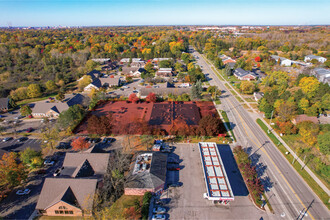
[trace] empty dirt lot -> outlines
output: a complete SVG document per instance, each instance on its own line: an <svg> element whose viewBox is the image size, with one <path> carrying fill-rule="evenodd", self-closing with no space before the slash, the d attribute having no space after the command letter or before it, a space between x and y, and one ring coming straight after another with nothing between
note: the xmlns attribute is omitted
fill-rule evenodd
<svg viewBox="0 0 330 220"><path fill-rule="evenodd" d="M168 205L169 209L168 213L170 219L275 219L275 216L272 215L258 209L251 203L247 195L247 191L243 182L237 169L236 164L233 160L231 151L229 145L224 145L221 150L222 145L218 145L221 156L226 169L227 174L235 197L235 201L231 202L229 206L215 205L210 201L203 198L203 195L206 191L203 173L197 144L177 144L174 154L178 155L182 161L179 166L184 168L178 172L178 181L183 183L183 186L176 188L170 188L168 194L170 201ZM168 178L168 182L171 182L172 174ZM167 192L162 195L167 198Z"/></svg>

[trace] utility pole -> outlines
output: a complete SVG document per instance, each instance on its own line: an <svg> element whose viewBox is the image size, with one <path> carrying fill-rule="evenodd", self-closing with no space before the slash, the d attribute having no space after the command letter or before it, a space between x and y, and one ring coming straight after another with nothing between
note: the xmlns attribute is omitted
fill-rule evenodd
<svg viewBox="0 0 330 220"><path fill-rule="evenodd" d="M296 153L297 152L293 152L296 154L293 155L293 159L292 164L294 164L296 158L295 157L295 156L298 157Z"/></svg>
<svg viewBox="0 0 330 220"><path fill-rule="evenodd" d="M301 171L302 170L304 166L303 165L305 165L306 154L304 157L303 163L301 167Z"/></svg>
<svg viewBox="0 0 330 220"><path fill-rule="evenodd" d="M274 109L271 114L270 125L271 127L271 123L273 115ZM270 131L268 128L268 133L269 135Z"/></svg>

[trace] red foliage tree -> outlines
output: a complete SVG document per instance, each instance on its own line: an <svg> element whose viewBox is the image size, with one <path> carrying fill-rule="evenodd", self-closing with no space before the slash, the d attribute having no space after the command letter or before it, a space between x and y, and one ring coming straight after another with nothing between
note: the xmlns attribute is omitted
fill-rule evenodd
<svg viewBox="0 0 330 220"><path fill-rule="evenodd" d="M72 141L71 145L73 150L78 151L86 149L88 149L90 145L85 139L86 138L80 137L77 138L73 141Z"/></svg>
<svg viewBox="0 0 330 220"><path fill-rule="evenodd" d="M261 59L258 55L256 58L255 56L255 61L258 62L262 61L261 60Z"/></svg>
<svg viewBox="0 0 330 220"><path fill-rule="evenodd" d="M219 118L215 118L210 115L206 115L208 116L204 116L199 122L199 125L197 131L199 135L204 136L215 136L221 133L223 133L225 132L223 127L222 122Z"/></svg>
<svg viewBox="0 0 330 220"><path fill-rule="evenodd" d="M133 102L135 103L140 100L139 99L136 95L137 94L134 93L130 94L130 95L128 99L130 102Z"/></svg>
<svg viewBox="0 0 330 220"><path fill-rule="evenodd" d="M147 97L146 96L146 101L151 102L156 102L157 98L155 94L156 93L149 93Z"/></svg>
<svg viewBox="0 0 330 220"><path fill-rule="evenodd" d="M112 125L112 117L110 113L109 115L105 116L101 116L99 117L95 115L93 115L88 119L87 124L87 131L91 134L95 134L106 135L111 133Z"/></svg>

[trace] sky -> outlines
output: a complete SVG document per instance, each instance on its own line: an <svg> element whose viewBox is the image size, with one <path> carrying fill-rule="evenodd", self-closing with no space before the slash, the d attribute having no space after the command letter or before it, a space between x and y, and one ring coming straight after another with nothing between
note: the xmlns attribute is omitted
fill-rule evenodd
<svg viewBox="0 0 330 220"><path fill-rule="evenodd" d="M86 0L0 0L0 26L4 27L9 26L100 26L157 25L318 25L330 25L330 0L198 0Z"/></svg>

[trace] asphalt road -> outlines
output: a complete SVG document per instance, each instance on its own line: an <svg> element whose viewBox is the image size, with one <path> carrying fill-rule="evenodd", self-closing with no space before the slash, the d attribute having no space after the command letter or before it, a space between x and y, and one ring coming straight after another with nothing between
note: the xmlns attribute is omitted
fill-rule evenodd
<svg viewBox="0 0 330 220"><path fill-rule="evenodd" d="M263 165L263 179L266 184L266 194L270 203L275 211L275 215L280 219L330 219L329 211L313 191L304 181L282 154L261 129L254 119L243 107L229 91L224 85L224 82L219 79L213 71L210 66L198 52L193 52L194 55L198 56L197 63L203 67L203 72L208 75L211 85L217 85L222 90L223 94L221 97L222 109L226 111L229 119L232 123L233 130L239 144L248 148L252 160L256 163Z"/></svg>
<svg viewBox="0 0 330 220"><path fill-rule="evenodd" d="M19 142L17 139L19 138L14 138L11 140L6 142L2 142L4 138L0 138L0 149L2 149L10 152L11 151L18 152L23 150L29 147L32 149L37 150L41 150L40 144L41 146L42 140L40 139L30 139L30 138L22 142Z"/></svg>

